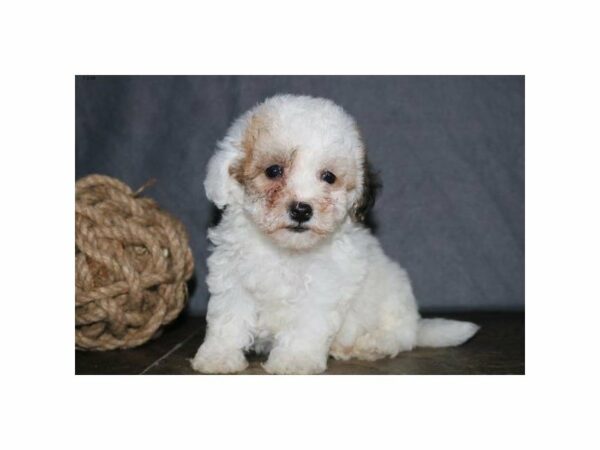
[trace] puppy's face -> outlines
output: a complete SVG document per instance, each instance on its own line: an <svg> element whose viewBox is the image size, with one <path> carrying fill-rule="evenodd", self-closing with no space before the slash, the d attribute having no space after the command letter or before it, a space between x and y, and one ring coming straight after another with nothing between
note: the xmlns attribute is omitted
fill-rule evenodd
<svg viewBox="0 0 600 450"><path fill-rule="evenodd" d="M287 104L277 105L264 104L249 117L240 144L243 156L229 167L229 173L243 188L243 209L260 230L282 247L297 250L311 248L336 231L348 215L357 215L364 200L364 150L354 122L339 108L328 101L324 110L317 104L307 108L286 108Z"/></svg>

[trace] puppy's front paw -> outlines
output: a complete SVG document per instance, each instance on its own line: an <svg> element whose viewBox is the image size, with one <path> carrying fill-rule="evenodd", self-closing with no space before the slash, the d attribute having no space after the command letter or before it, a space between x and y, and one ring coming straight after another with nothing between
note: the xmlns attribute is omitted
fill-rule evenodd
<svg viewBox="0 0 600 450"><path fill-rule="evenodd" d="M263 364L263 368L270 374L319 374L325 371L327 367L327 358L320 355L313 355L305 353L288 353L284 351L278 351L275 348L271 353L266 363Z"/></svg>
<svg viewBox="0 0 600 450"><path fill-rule="evenodd" d="M248 367L248 363L242 351L240 350L227 350L212 348L202 345L195 356L191 361L192 368L197 371L208 374L223 374L239 372L244 370Z"/></svg>

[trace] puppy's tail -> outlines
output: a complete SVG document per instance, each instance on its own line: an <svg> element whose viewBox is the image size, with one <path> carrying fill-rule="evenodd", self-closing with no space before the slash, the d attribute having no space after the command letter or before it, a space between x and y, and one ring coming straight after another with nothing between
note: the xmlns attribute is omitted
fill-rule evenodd
<svg viewBox="0 0 600 450"><path fill-rule="evenodd" d="M451 320L438 318L432 319L420 319L417 337L417 346L424 347L442 347L457 346L463 343L472 337L478 331L480 327L474 323L462 321Z"/></svg>

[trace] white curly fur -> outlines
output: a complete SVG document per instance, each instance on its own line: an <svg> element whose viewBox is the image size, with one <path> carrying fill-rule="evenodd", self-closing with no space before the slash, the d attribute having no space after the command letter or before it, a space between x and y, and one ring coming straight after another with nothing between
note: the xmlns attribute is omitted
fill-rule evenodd
<svg viewBox="0 0 600 450"><path fill-rule="evenodd" d="M479 328L475 324L441 319L424 320L420 318L408 275L400 266L385 255L375 237L362 224L355 221L351 212L362 200L365 177L365 151L355 122L344 110L329 100L304 96L280 95L269 99L253 108L234 122L209 163L205 186L208 198L224 210L221 222L208 233L214 249L208 260L209 273L207 281L211 297L208 305L206 338L192 361L193 368L204 373L229 373L242 371L248 366L243 352L250 349L269 354L264 370L276 374L309 374L324 372L329 354L338 359L357 358L371 360L395 355L418 346L438 346L459 345L471 337ZM290 202L310 203L314 212L302 233L291 230L296 224L287 212ZM272 164L280 164L284 172L279 179L268 179L264 170ZM330 185L321 178L325 169L336 175L336 182Z"/></svg>

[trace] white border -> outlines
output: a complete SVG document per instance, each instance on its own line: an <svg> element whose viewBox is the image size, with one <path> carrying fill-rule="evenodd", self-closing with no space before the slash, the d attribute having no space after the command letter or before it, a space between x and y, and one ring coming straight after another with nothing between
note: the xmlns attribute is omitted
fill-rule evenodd
<svg viewBox="0 0 600 450"><path fill-rule="evenodd" d="M0 8L0 36L3 42L1 164L5 287L3 291L3 441L22 446L76 446L88 448L169 448L186 445L202 448L249 447L280 448L361 447L528 448L552 445L581 449L598 442L592 431L596 415L588 410L598 397L594 382L598 371L596 322L599 307L598 270L598 122L597 17L590 2L529 2L424 1L411 3L306 1L289 3L257 0L253 2L142 2L6 2ZM74 377L72 322L73 277L74 79L75 74L322 74L526 74L527 362L527 376L481 377Z"/></svg>

